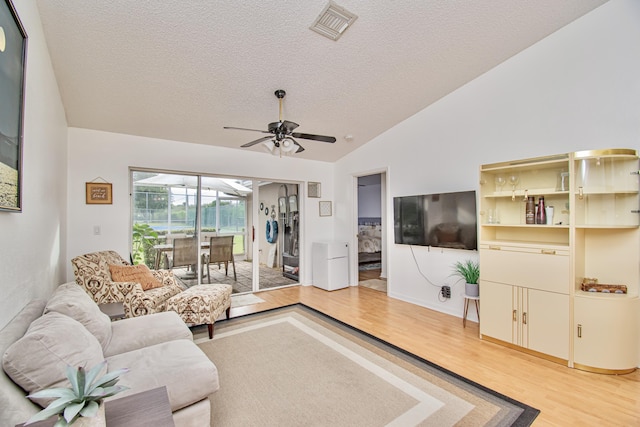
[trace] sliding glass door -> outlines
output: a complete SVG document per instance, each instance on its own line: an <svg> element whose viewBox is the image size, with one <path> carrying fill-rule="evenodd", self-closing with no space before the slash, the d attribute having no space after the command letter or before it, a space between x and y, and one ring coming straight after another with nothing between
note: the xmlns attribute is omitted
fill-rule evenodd
<svg viewBox="0 0 640 427"><path fill-rule="evenodd" d="M299 283L299 246L300 214L298 206L298 185L288 183L260 181L259 186L259 204L257 241L260 246L259 255L260 267L259 272L258 289L261 290Z"/></svg>
<svg viewBox="0 0 640 427"><path fill-rule="evenodd" d="M143 263L152 268L170 268L185 286L212 283L226 283L232 285L234 293L243 293L299 283L299 239L300 219L297 184L260 181L235 178L195 175L146 170L132 170L132 258L136 264Z"/></svg>

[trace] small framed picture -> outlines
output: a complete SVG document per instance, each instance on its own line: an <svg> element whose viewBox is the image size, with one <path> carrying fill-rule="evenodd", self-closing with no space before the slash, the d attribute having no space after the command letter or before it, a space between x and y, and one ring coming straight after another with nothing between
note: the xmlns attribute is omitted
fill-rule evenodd
<svg viewBox="0 0 640 427"><path fill-rule="evenodd" d="M331 216L332 214L332 202L330 201L319 201L319 215L322 216Z"/></svg>
<svg viewBox="0 0 640 427"><path fill-rule="evenodd" d="M321 196L321 183L319 182L308 182L308 189L307 191L308 197L313 198L320 198Z"/></svg>
<svg viewBox="0 0 640 427"><path fill-rule="evenodd" d="M104 183L86 182L86 204L112 204L112 183Z"/></svg>

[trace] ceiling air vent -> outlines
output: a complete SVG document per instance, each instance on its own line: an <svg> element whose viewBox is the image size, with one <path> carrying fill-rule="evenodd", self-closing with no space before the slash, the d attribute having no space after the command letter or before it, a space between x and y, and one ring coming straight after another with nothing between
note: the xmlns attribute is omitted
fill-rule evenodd
<svg viewBox="0 0 640 427"><path fill-rule="evenodd" d="M344 32L357 18L357 16L336 4L332 1L330 1L311 26L310 29L324 36L333 40L337 40Z"/></svg>

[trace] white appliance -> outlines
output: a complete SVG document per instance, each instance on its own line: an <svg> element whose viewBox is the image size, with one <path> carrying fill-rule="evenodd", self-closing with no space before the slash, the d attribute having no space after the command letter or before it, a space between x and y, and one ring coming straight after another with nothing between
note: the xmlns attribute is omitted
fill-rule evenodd
<svg viewBox="0 0 640 427"><path fill-rule="evenodd" d="M312 284L317 287L330 291L348 287L348 243L344 242L327 241L325 242L314 242L312 245Z"/></svg>

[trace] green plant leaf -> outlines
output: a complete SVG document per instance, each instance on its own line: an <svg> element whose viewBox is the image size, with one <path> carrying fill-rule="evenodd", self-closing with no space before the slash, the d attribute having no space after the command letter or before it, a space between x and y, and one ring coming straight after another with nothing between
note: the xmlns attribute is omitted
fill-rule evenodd
<svg viewBox="0 0 640 427"><path fill-rule="evenodd" d="M26 397L33 398L69 398L69 400L73 400L76 396L74 392L68 388L54 388L50 389L46 389L31 394Z"/></svg>
<svg viewBox="0 0 640 427"><path fill-rule="evenodd" d="M106 360L105 360L95 366L87 373L86 378L86 382L83 389L84 390L84 394L88 394L94 386L92 385L98 376L103 370L107 364Z"/></svg>
<svg viewBox="0 0 640 427"><path fill-rule="evenodd" d="M71 388L76 392L81 389L78 387L78 383L77 370L74 366L67 365L66 370L66 375L71 384Z"/></svg>
<svg viewBox="0 0 640 427"><path fill-rule="evenodd" d="M69 404L64 410L63 415L64 419L69 423L73 422L75 418L77 418L80 412L84 407L86 402L82 401L83 402Z"/></svg>
<svg viewBox="0 0 640 427"><path fill-rule="evenodd" d="M71 401L65 400L59 403L60 399L58 399L50 404L44 409L31 417L25 424L31 424L31 423L44 420L54 415L62 413L64 409L69 403Z"/></svg>
<svg viewBox="0 0 640 427"><path fill-rule="evenodd" d="M95 382L94 387L105 387L110 386L114 384L119 380L119 376L129 371L126 367L106 374Z"/></svg>
<svg viewBox="0 0 640 427"><path fill-rule="evenodd" d="M84 394L86 382L86 375L84 367L79 367L77 371L77 384L75 389L74 389L78 397L82 397L83 393Z"/></svg>
<svg viewBox="0 0 640 427"><path fill-rule="evenodd" d="M80 412L79 414L83 417L95 417L98 411L99 407L99 403L95 401L89 401L85 406Z"/></svg>

